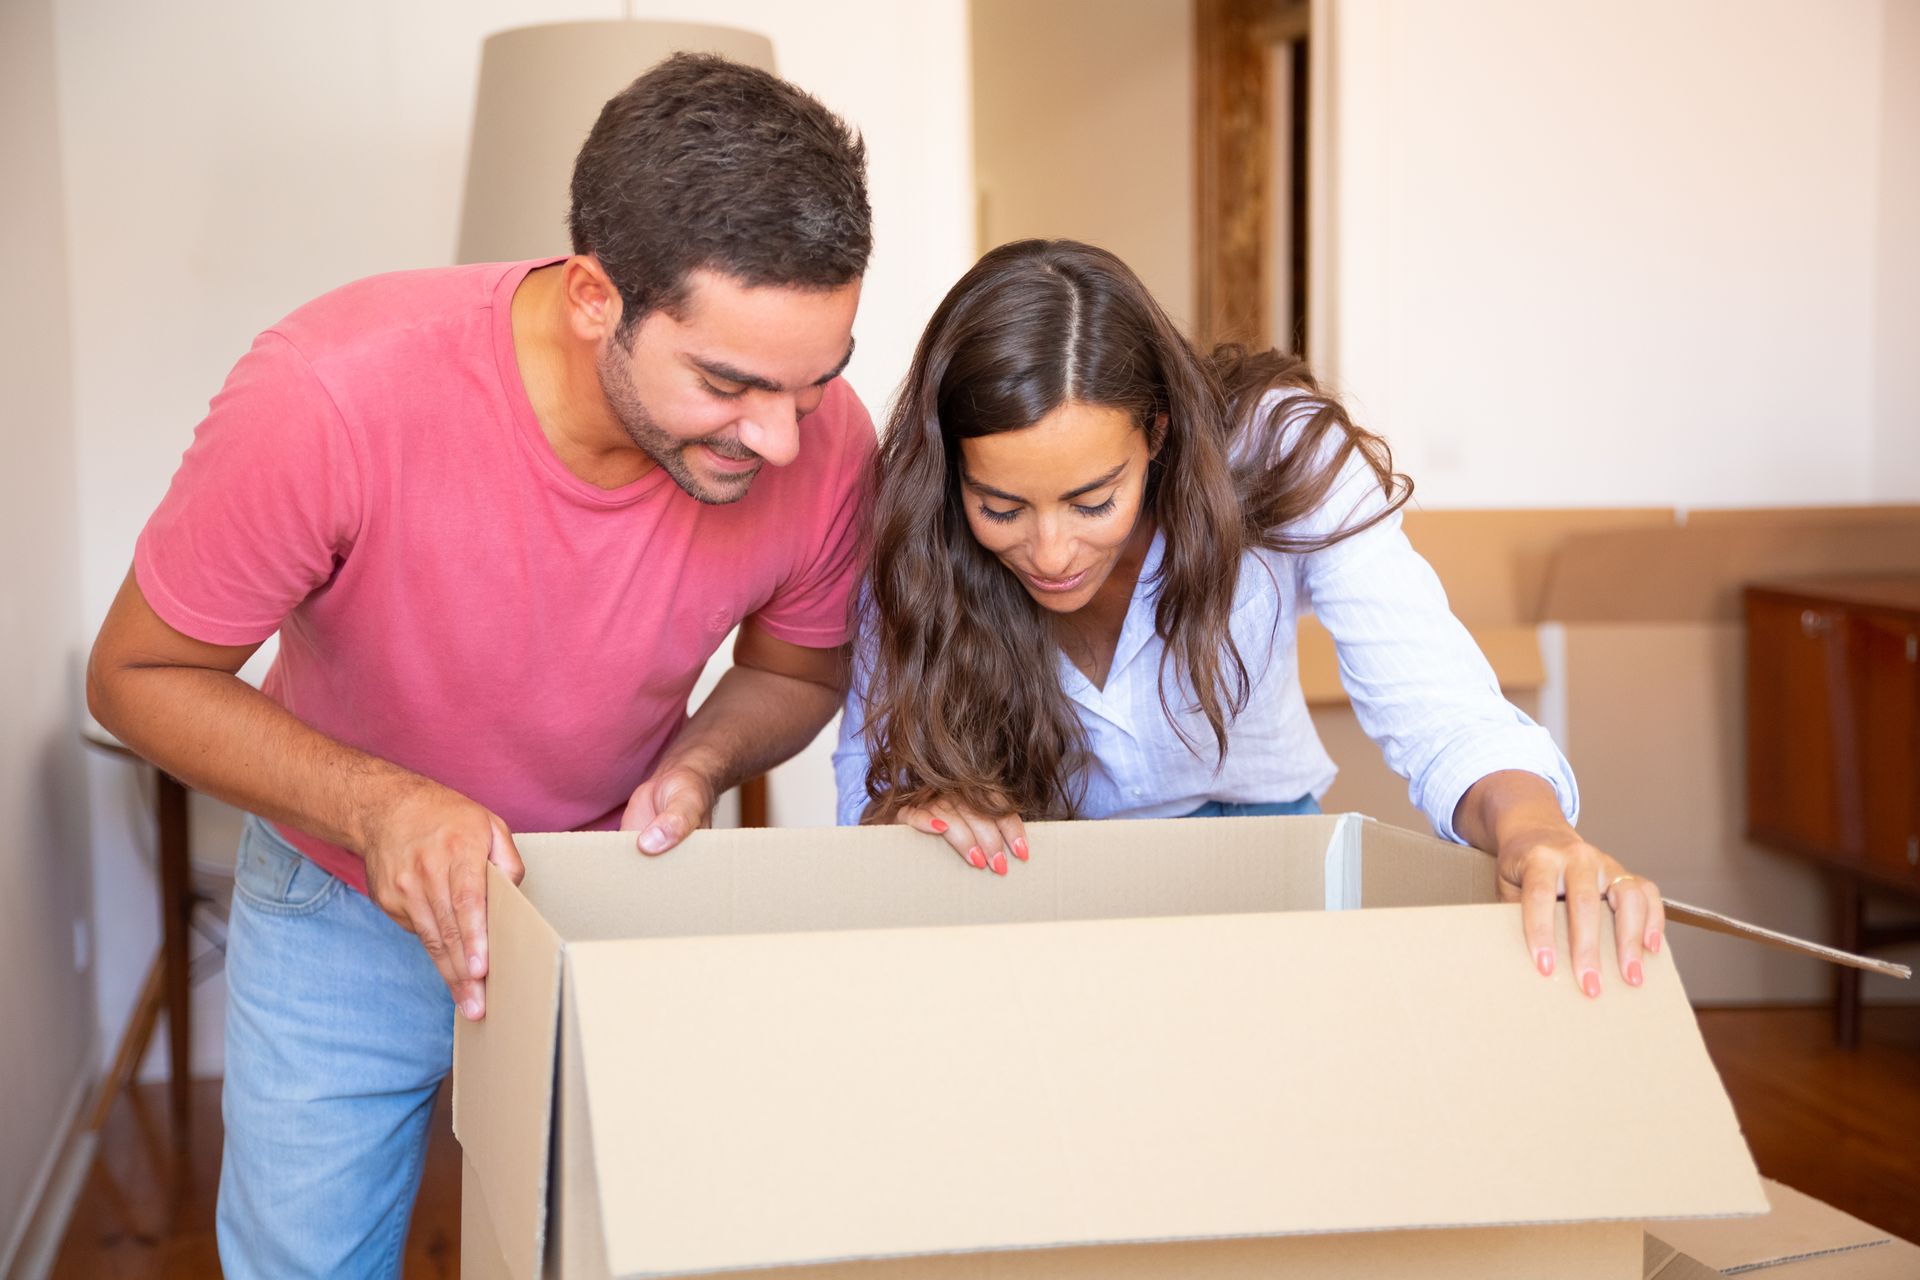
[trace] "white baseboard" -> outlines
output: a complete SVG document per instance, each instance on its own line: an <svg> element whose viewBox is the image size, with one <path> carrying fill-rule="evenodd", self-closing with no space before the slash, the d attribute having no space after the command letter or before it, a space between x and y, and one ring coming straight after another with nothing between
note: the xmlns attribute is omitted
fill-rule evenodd
<svg viewBox="0 0 1920 1280"><path fill-rule="evenodd" d="M98 1142L98 1135L83 1131L88 1105L98 1084L98 1076L83 1072L77 1079L65 1107L63 1118L36 1178L24 1212L0 1253L0 1276L8 1280L43 1280L51 1271L75 1205L84 1186ZM95 1055L90 1049L81 1060L92 1061Z"/></svg>

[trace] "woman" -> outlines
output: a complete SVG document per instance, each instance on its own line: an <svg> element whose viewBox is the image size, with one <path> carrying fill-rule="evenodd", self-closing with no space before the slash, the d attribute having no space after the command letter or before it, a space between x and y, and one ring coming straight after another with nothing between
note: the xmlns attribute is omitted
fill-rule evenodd
<svg viewBox="0 0 1920 1280"><path fill-rule="evenodd" d="M1615 910L1619 971L1638 986L1644 953L1658 951L1665 921L1657 889L1575 834L1576 782L1549 735L1501 698L1494 676L1398 525L1411 485L1393 471L1385 442L1355 426L1296 359L1226 347L1204 359L1189 346L1131 271L1110 253L1071 241L1022 241L990 252L948 293L920 342L876 464L872 555L858 655L836 762L841 822L901 822L941 838L973 867L1001 873L1029 856L1022 820L1312 812L1336 772L1314 733L1297 678L1296 618L1311 610L1333 636L1356 713L1441 835L1494 854L1504 897L1522 902L1525 942L1541 974L1554 970L1554 901L1566 895L1575 977L1588 996L1599 995L1598 914L1603 899Z"/></svg>

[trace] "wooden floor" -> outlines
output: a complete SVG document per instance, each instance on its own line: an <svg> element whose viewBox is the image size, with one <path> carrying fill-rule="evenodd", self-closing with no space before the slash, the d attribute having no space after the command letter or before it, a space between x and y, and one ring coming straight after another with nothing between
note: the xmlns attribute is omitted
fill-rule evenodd
<svg viewBox="0 0 1920 1280"><path fill-rule="evenodd" d="M1761 1171L1909 1240L1920 1241L1920 1007L1866 1009L1860 1050L1850 1053L1833 1047L1825 1010L1721 1010L1701 1013L1700 1023ZM195 1120L188 1151L177 1163L170 1159L161 1086L147 1085L116 1108L56 1263L56 1280L195 1280L218 1275L213 1223L220 1143L217 1081L197 1085ZM418 1207L406 1249L406 1276L420 1280L458 1276L459 1160L443 1090Z"/></svg>

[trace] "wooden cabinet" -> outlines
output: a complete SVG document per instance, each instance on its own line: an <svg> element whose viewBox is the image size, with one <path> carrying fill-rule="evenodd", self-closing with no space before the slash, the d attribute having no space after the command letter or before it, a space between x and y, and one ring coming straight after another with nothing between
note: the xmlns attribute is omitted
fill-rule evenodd
<svg viewBox="0 0 1920 1280"><path fill-rule="evenodd" d="M1745 593L1747 661L1747 824L1751 840L1818 859L1831 869L1839 946L1865 950L1920 936L1913 928L1868 928L1863 917L1863 890L1882 889L1920 900L1920 575L1788 581L1750 586ZM1859 972L1842 969L1836 1000L1836 1034L1849 1045L1857 1038Z"/></svg>

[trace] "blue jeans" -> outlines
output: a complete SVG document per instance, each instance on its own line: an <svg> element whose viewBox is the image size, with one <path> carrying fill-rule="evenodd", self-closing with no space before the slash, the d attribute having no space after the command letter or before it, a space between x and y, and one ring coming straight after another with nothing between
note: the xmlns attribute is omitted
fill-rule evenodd
<svg viewBox="0 0 1920 1280"><path fill-rule="evenodd" d="M415 936L397 926L370 900L311 863L260 819L248 817L240 843L227 952L226 1074L222 1098L225 1137L217 1213L218 1250L227 1280L291 1280L296 1277L396 1277L421 1174L435 1092L451 1066L454 1012L450 994Z"/></svg>
<svg viewBox="0 0 1920 1280"><path fill-rule="evenodd" d="M1292 801L1268 803L1247 803L1216 801L1209 801L1182 817L1223 817L1256 816L1313 815L1322 812L1317 799L1310 794Z"/></svg>

